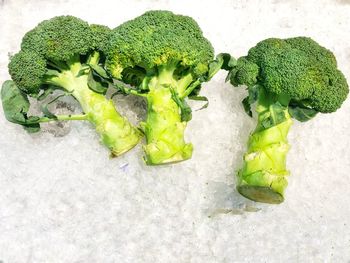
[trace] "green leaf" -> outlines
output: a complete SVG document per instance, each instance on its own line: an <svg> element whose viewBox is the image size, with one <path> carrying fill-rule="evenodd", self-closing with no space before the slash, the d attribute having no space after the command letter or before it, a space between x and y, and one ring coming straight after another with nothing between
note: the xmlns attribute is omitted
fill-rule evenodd
<svg viewBox="0 0 350 263"><path fill-rule="evenodd" d="M191 120L192 118L192 110L185 100L182 100L182 105L180 106L181 112L181 121L187 122Z"/></svg>
<svg viewBox="0 0 350 263"><path fill-rule="evenodd" d="M2 84L1 94L2 104L6 119L11 122L19 124L25 124L27 118L26 115L29 109L30 104L26 94L21 91L12 80L7 80Z"/></svg>
<svg viewBox="0 0 350 263"><path fill-rule="evenodd" d="M27 123L33 124L38 123L39 123L41 118L37 116L29 116L27 119Z"/></svg>
<svg viewBox="0 0 350 263"><path fill-rule="evenodd" d="M188 96L189 97L194 97L198 96L202 87L201 85L197 85L191 92Z"/></svg>
<svg viewBox="0 0 350 263"><path fill-rule="evenodd" d="M220 53L217 57L218 60L222 60L221 70L222 69L229 71L237 64L237 60L230 55L231 54L225 53Z"/></svg>
<svg viewBox="0 0 350 263"><path fill-rule="evenodd" d="M252 113L251 106L253 104L258 100L259 92L259 86L257 85L253 85L255 86L248 87L248 96L242 100L242 104L246 113L251 117L252 117Z"/></svg>
<svg viewBox="0 0 350 263"><path fill-rule="evenodd" d="M41 101L45 99L45 97L46 99L48 95L52 94L52 93L56 88L52 86L48 86L37 98L38 101Z"/></svg>
<svg viewBox="0 0 350 263"><path fill-rule="evenodd" d="M226 53L220 53L216 58L216 59L209 63L209 66L207 78L204 80L206 81L210 80L220 69L229 70L231 69L236 65L236 61L230 54Z"/></svg>
<svg viewBox="0 0 350 263"><path fill-rule="evenodd" d="M40 124L38 123L31 123L33 124L28 124L23 126L24 129L29 133L35 133L40 131Z"/></svg>
<svg viewBox="0 0 350 263"><path fill-rule="evenodd" d="M242 100L242 104L246 113L251 117L252 117L251 103L249 101L249 96L248 96Z"/></svg>
<svg viewBox="0 0 350 263"><path fill-rule="evenodd" d="M209 105L209 101L207 97L203 96L199 96L195 95L197 96L189 96L188 98L191 100L200 101L204 101L206 102L202 107L197 110L195 111L197 111L207 108Z"/></svg>
<svg viewBox="0 0 350 263"><path fill-rule="evenodd" d="M8 121L18 124L22 125L29 132L36 132L40 130L39 122L40 118L36 116L27 117L27 115L30 105L29 101L26 94L21 91L12 80L8 80L3 83L1 91L1 96L2 104L5 116Z"/></svg>
<svg viewBox="0 0 350 263"><path fill-rule="evenodd" d="M88 87L92 90L97 93L104 94L107 92L108 87L108 83L104 82L100 77L93 74L93 72L90 72L88 76Z"/></svg>
<svg viewBox="0 0 350 263"><path fill-rule="evenodd" d="M50 104L44 104L46 105L42 105L41 109L44 114L44 116L45 116L51 119L57 119L57 116L55 114L51 113L49 109L48 110L48 105Z"/></svg>
<svg viewBox="0 0 350 263"><path fill-rule="evenodd" d="M110 78L107 73L105 69L99 65L97 64L88 64L92 69L94 71L100 76L103 78L108 79Z"/></svg>
<svg viewBox="0 0 350 263"><path fill-rule="evenodd" d="M270 105L269 109L272 122L273 126L274 126L285 121L286 119L286 117L285 113L286 107L284 107L278 102L275 103L271 105Z"/></svg>
<svg viewBox="0 0 350 263"><path fill-rule="evenodd" d="M79 77L85 75L89 72L90 68L88 65L84 65L79 71L76 76L77 77Z"/></svg>
<svg viewBox="0 0 350 263"><path fill-rule="evenodd" d="M291 104L288 108L289 113L292 117L301 122L305 122L315 117L318 112L318 111L315 110L302 105L295 105Z"/></svg>
<svg viewBox="0 0 350 263"><path fill-rule="evenodd" d="M55 114L51 113L49 109L48 108L49 105L56 101L60 98L69 94L70 93L64 93L66 94L62 94L54 98L54 99L47 103L41 106L42 112L43 112L45 117L47 117L51 119L57 120L57 116Z"/></svg>
<svg viewBox="0 0 350 263"><path fill-rule="evenodd" d="M259 93L259 86L257 85L256 85L249 87L248 90L249 103L251 104L255 103L258 99Z"/></svg>
<svg viewBox="0 0 350 263"><path fill-rule="evenodd" d="M116 95L120 94L127 95L131 94L144 97L147 93L140 92L137 90L129 87L122 82L118 81L114 83L111 86L117 90L112 96L111 98L112 98Z"/></svg>
<svg viewBox="0 0 350 263"><path fill-rule="evenodd" d="M181 112L181 121L189 122L192 118L192 111L190 107L185 100L186 99L180 98L180 96L178 94L173 88L169 87L170 90L172 94L172 98L179 107Z"/></svg>
<svg viewBox="0 0 350 263"><path fill-rule="evenodd" d="M236 73L235 69L231 69L233 70L230 70L225 79L225 82L227 82L231 80L231 76L236 74Z"/></svg>
<svg viewBox="0 0 350 263"><path fill-rule="evenodd" d="M123 83L118 81L111 86L116 89L116 92L110 97L112 98L116 95L121 94L126 95L130 94L128 92L129 87L128 87Z"/></svg>
<svg viewBox="0 0 350 263"><path fill-rule="evenodd" d="M51 69L47 69L45 75L48 76L52 77L59 76L60 72L56 70Z"/></svg>
<svg viewBox="0 0 350 263"><path fill-rule="evenodd" d="M267 129L277 125L285 121L286 119L285 110L286 112L286 107L283 106L278 102L275 103L270 105L268 109L264 112L262 114L261 112L259 117L261 125L264 129Z"/></svg>

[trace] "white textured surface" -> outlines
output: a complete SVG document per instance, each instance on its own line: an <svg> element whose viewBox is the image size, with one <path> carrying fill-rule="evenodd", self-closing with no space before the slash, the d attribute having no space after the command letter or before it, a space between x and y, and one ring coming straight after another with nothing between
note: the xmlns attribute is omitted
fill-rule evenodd
<svg viewBox="0 0 350 263"><path fill-rule="evenodd" d="M223 83L224 73L220 73L202 91L210 100L209 109L195 112L187 131L187 140L194 142L195 150L192 160L179 164L159 167L147 167L141 162L141 146L118 159L108 159L108 152L98 142L98 138L88 124L76 122L68 125L55 137L51 131L59 129L55 125L36 135L28 135L19 127L6 121L0 111L0 259L5 263L28 262L253 262L350 262L350 99L337 113L319 116L308 123L295 123L289 136L292 147L288 157L288 164L292 174L284 203L277 206L256 204L240 197L234 190L234 172L240 167L247 137L254 124L244 113L239 103L244 96L244 89L234 89ZM248 1L111 1L62 0L50 1L0 0L0 81L7 79L7 52L17 52L23 34L44 19L63 14L72 14L94 23L102 23L113 27L150 9L167 9L193 16L199 23L207 37L212 41L217 53L225 51L239 57L258 41L271 36L284 37L303 35L311 36L336 54L341 69L350 81L350 1L304 1L300 0ZM134 99L118 104L133 120L142 115L142 110L130 111Z"/></svg>

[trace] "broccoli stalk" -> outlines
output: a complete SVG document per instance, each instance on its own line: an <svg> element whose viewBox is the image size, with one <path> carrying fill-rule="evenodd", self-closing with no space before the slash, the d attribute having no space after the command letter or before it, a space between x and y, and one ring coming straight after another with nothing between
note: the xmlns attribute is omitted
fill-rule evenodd
<svg viewBox="0 0 350 263"><path fill-rule="evenodd" d="M184 134L187 122L181 119L181 109L173 98L175 92L181 99L187 84L185 80L176 81L173 76L173 74L176 68L176 64L171 66L163 67L158 68L158 75L150 78L148 84L149 91L146 96L148 108L146 121L143 126L147 141L147 145L144 148L146 156L146 162L150 164L166 163L171 162L176 162L188 159L191 157L193 147L191 143L185 143Z"/></svg>
<svg viewBox="0 0 350 263"><path fill-rule="evenodd" d="M80 61L80 57L78 56L67 62L68 69L57 73L57 75L52 75L45 77L45 83L61 87L71 94L79 103L86 117L86 120L95 126L96 131L100 134L102 143L110 149L113 156L118 156L134 147L140 139L140 132L131 125L126 118L122 117L116 110L112 100L108 99L103 95L91 90L88 85L89 74L82 74L78 77L79 72L84 71L83 66ZM99 56L99 52L94 52L89 62L93 64L93 60L97 61Z"/></svg>
<svg viewBox="0 0 350 263"><path fill-rule="evenodd" d="M290 147L287 140L288 132L292 124L292 118L302 122L308 121L318 113L327 113L334 112L340 107L347 96L349 91L348 85L344 76L338 69L334 55L328 50L309 38L302 37L285 39L267 39L260 42L254 47L250 49L247 56L239 58L236 64L230 66L228 78L233 86L244 85L248 87L248 96L242 101L245 111L252 117L251 107L254 106L257 114L257 127L249 137L247 153L243 157L243 168L237 173L237 189L244 196L255 201L269 203L281 203L284 199L284 192L288 184L287 179L289 173L286 168L286 156Z"/></svg>
<svg viewBox="0 0 350 263"><path fill-rule="evenodd" d="M213 63L213 49L210 43L204 37L198 25L192 18L174 14L168 11L150 11L138 17L119 26L113 30L107 55L106 65L107 69L114 78L125 84L117 87L124 93L138 95L144 97L147 102L147 116L145 121L142 125L145 133L147 143L144 147L146 164L152 165L178 162L191 158L193 145L185 142L184 133L187 123L191 118L191 110L184 99L189 98L203 99L197 96L202 82L209 80L219 68L217 63ZM126 83L132 87L125 86Z"/></svg>
<svg viewBox="0 0 350 263"><path fill-rule="evenodd" d="M286 168L286 161L287 153L290 147L287 140L288 132L292 124L292 120L287 107L282 106L275 108L276 102L274 94L269 94L262 88L260 88L258 98L256 105L257 119L257 127L250 136L248 140L248 148L246 153L243 158L244 162L243 167L238 173L238 190L242 195L254 200L259 200L260 202L279 203L283 201L283 194L287 184L286 176L290 175ZM284 121L279 121L280 117Z"/></svg>
<svg viewBox="0 0 350 263"><path fill-rule="evenodd" d="M107 99L104 95L108 87L108 76L100 64L105 59L103 50L108 40L109 29L105 27L96 25L89 26L86 22L72 16L61 16L44 21L31 31L26 34L22 41L22 50L12 57L8 67L14 83L5 82L2 91L2 99L4 111L8 120L24 126L29 131L34 132L40 130L40 123L44 122L62 120L85 120L94 125L96 130L100 135L102 143L110 149L112 156L118 156L132 148L138 143L141 137L141 133L129 123L127 119L123 117L117 112L111 99ZM84 114L80 115L69 115L57 116L45 110L43 117L28 116L29 102L27 95L40 100L47 90L58 89L72 96L79 102Z"/></svg>

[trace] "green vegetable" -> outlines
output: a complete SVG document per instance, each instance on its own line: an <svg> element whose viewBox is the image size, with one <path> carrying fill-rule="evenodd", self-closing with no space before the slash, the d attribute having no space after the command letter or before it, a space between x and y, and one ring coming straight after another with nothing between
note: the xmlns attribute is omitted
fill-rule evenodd
<svg viewBox="0 0 350 263"><path fill-rule="evenodd" d="M42 22L24 36L22 42L20 51L12 57L8 67L13 81L6 81L3 85L1 93L2 102L6 118L10 121L24 126L30 132L38 131L42 122L62 120L86 120L93 124L100 135L102 143L111 150L112 155L117 156L129 150L139 142L142 134L117 112L112 101L104 96L110 80L102 65L105 59L105 52L111 31L108 27L97 25L91 25L73 16L59 16ZM40 101L48 95L54 88L64 91L66 95L71 95L79 102L84 113L80 115L64 115L58 116L49 112L46 104L42 107L44 116L27 116L30 105L28 98L30 96Z"/></svg>
<svg viewBox="0 0 350 263"><path fill-rule="evenodd" d="M337 68L336 60L332 52L321 46L310 38L302 37L283 39L270 38L260 42L254 47L250 49L247 56L238 59L236 65L229 68L230 71L228 77L233 86L244 85L248 87L248 97L243 100L244 109L252 117L251 107L254 103L257 115L258 123L256 128L250 136L248 142L248 149L245 155L243 168L238 172L238 180L237 189L244 196L255 201L270 203L281 203L284 199L284 191L287 185L287 177L289 173L286 168L286 155L290 147L287 141L287 134L294 118L302 122L307 121L314 117L318 112L325 113L335 112L340 107L347 96L349 91L348 85L344 76Z"/></svg>
<svg viewBox="0 0 350 263"><path fill-rule="evenodd" d="M107 55L106 67L113 77L132 86L117 85L121 92L142 96L147 100L148 109L146 121L142 124L146 137L147 143L144 147L146 163L152 165L183 161L190 158L192 154L193 145L184 141L184 133L187 123L191 118L191 110L185 100L188 97L194 99L207 100L198 96L201 83L210 79L220 68L224 61L223 57L213 60L213 49L208 40L204 37L197 23L191 17L176 15L168 11L150 11L117 27L113 31Z"/></svg>

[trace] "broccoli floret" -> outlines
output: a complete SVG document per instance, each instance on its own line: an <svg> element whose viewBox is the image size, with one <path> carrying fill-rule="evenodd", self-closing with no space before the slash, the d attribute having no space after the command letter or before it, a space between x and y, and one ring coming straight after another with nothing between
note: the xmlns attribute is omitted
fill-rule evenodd
<svg viewBox="0 0 350 263"><path fill-rule="evenodd" d="M101 52L104 54L106 53L109 41L111 30L109 27L102 25L94 24L92 24L91 23L90 28L92 31L92 45L94 48L95 49Z"/></svg>
<svg viewBox="0 0 350 263"><path fill-rule="evenodd" d="M45 59L40 55L34 52L30 52L20 51L12 57L10 62L8 66L9 72L12 78L17 85L24 93L30 94L34 96L40 92L40 87L43 85L42 80L47 71L47 67Z"/></svg>
<svg viewBox="0 0 350 263"><path fill-rule="evenodd" d="M39 130L41 122L60 120L86 120L93 124L100 135L103 143L110 149L113 156L117 156L135 146L141 138L140 132L117 112L112 101L104 96L108 86L108 76L101 65L105 59L105 52L111 31L108 27L97 25L90 25L81 19L71 16L58 16L40 23L23 37L20 51L11 58L9 65L9 71L14 83L5 82L3 86L2 99L7 120L23 125L27 128L31 127L30 132ZM83 114L70 116L57 116L47 111L47 107L44 107L44 117L27 116L29 107L28 95L39 100L51 90L58 89L72 96L80 103ZM17 105L10 108L16 103L22 103L22 107ZM16 112L21 108L22 112Z"/></svg>
<svg viewBox="0 0 350 263"><path fill-rule="evenodd" d="M257 201L271 203L279 203L283 201L283 196L287 183L286 157L289 147L287 140L287 134L294 118L300 121L306 121L315 116L318 112L325 113L333 112L340 108L349 91L348 84L342 72L337 69L337 62L332 52L320 45L312 39L305 37L295 37L297 38L281 39L274 38L263 40L249 50L248 55L237 60L237 64L232 68L228 76L233 86L244 85L248 86L249 96L242 101L246 110L251 115L251 105L256 102L256 110L258 118L258 123L257 127L250 137L248 143L248 150L244 157L244 165L238 174L238 191L247 198Z"/></svg>
<svg viewBox="0 0 350 263"><path fill-rule="evenodd" d="M148 104L147 118L143 126L148 144L144 147L146 164L161 164L186 160L192 156L192 144L185 143L184 132L187 123L191 118L191 111L185 100L187 96L198 94L201 82L208 80L217 70L210 71L210 64L213 60L214 55L212 45L204 36L197 23L190 17L174 14L168 11L150 11L113 29L107 54L106 67L113 77L134 87L127 92L145 97Z"/></svg>

